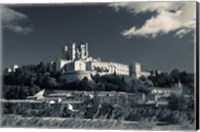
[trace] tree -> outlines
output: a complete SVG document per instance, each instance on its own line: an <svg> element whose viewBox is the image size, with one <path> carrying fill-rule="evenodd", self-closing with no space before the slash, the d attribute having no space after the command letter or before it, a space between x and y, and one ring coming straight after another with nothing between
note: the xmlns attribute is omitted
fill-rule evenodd
<svg viewBox="0 0 200 132"><path fill-rule="evenodd" d="M136 88L137 83L137 79L132 79L128 81L128 87L126 91L128 92L135 93L138 91L137 86Z"/></svg>
<svg viewBox="0 0 200 132"><path fill-rule="evenodd" d="M40 62L36 67L37 72L40 73L44 74L46 70L45 69L45 64L42 62Z"/></svg>
<svg viewBox="0 0 200 132"><path fill-rule="evenodd" d="M183 95L181 95L171 94L168 99L168 104L169 102L168 107L170 110L177 110L184 111L188 110L189 100Z"/></svg>
<svg viewBox="0 0 200 132"><path fill-rule="evenodd" d="M61 72L57 71L54 71L50 73L50 76L55 78L56 80L59 79L60 75L61 77Z"/></svg>
<svg viewBox="0 0 200 132"><path fill-rule="evenodd" d="M153 87L154 85L152 81L147 78L143 76L142 75L139 79L139 81L142 81L140 82L144 84L146 88Z"/></svg>
<svg viewBox="0 0 200 132"><path fill-rule="evenodd" d="M156 81L159 87L171 87L172 85L172 77L167 73L162 73L157 76L156 77Z"/></svg>
<svg viewBox="0 0 200 132"><path fill-rule="evenodd" d="M185 93L191 96L194 96L194 74L192 73L188 73L184 71L182 72L181 72L179 76L180 80L180 81L184 86L183 87L184 93Z"/></svg>
<svg viewBox="0 0 200 132"><path fill-rule="evenodd" d="M91 86L89 81L87 77L84 77L79 83L79 87L80 85L79 90L84 90L89 91L93 89L92 86Z"/></svg>
<svg viewBox="0 0 200 132"><path fill-rule="evenodd" d="M45 85L42 85L46 88L52 88L56 86L57 84L56 79L52 77L46 77L44 80L43 84Z"/></svg>
<svg viewBox="0 0 200 132"><path fill-rule="evenodd" d="M170 74L172 78L173 78L175 83L178 83L179 78L180 74L180 71L177 69L173 69L175 70L172 70Z"/></svg>
<svg viewBox="0 0 200 132"><path fill-rule="evenodd" d="M181 72L179 76L181 83L188 85L186 84L190 83L193 83L194 81L194 74L190 74L185 71Z"/></svg>
<svg viewBox="0 0 200 132"><path fill-rule="evenodd" d="M99 74L93 75L91 73L91 77L94 82L97 83L100 81L100 75Z"/></svg>
<svg viewBox="0 0 200 132"><path fill-rule="evenodd" d="M153 86L154 86L152 82L152 81L145 77L142 77L138 79L133 79L132 82L131 86L129 90L131 92L138 93L136 92L141 92L147 94L151 91L150 90L149 88Z"/></svg>
<svg viewBox="0 0 200 132"><path fill-rule="evenodd" d="M3 88L3 98L8 99L26 99L27 96L33 95L30 91L30 87L17 85L4 85Z"/></svg>

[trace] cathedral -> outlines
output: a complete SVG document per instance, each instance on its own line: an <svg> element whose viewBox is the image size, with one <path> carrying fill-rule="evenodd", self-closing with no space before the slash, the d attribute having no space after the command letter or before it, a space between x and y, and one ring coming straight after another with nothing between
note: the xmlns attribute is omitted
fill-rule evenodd
<svg viewBox="0 0 200 132"><path fill-rule="evenodd" d="M66 75L67 79L72 81L73 80L79 79L80 80L86 77L91 80L91 74L97 74L101 75L110 74L122 75L129 76L131 73L130 66L128 65L115 62L109 62L101 61L101 59L96 59L90 56L89 55L88 47L88 43L80 43L78 46L76 43L72 43L68 46L64 46L63 49L62 58L57 59L56 61L53 61L49 63L49 70L52 71L59 71ZM141 72L141 67L139 63L135 63L135 70L133 70L136 77L138 78L143 75L147 76L150 74L148 73Z"/></svg>

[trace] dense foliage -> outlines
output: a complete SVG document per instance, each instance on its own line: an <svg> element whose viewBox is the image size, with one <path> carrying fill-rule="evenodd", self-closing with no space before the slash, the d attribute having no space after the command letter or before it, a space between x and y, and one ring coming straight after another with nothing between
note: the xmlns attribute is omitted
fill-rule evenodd
<svg viewBox="0 0 200 132"><path fill-rule="evenodd" d="M121 76L114 74L101 76L97 74L98 75L91 75L92 80L90 80L86 77L81 80L77 80L72 82L67 82L64 75L59 72L51 72L46 68L44 63L41 62L37 65L22 66L22 67L13 72L8 73L4 74L3 98L10 99L23 99L28 96L33 95L42 89L58 89L73 90L84 91L82 90L89 91L93 90L100 91L119 91L135 93L140 92L147 94L151 91L149 88L154 86L159 87L174 87L174 85L180 81L184 85L183 89L184 93L188 94L192 96L194 92L194 74L190 74L185 71L181 72L175 68L170 74L162 72L158 74L152 75L147 78L143 76L138 79L132 76Z"/></svg>

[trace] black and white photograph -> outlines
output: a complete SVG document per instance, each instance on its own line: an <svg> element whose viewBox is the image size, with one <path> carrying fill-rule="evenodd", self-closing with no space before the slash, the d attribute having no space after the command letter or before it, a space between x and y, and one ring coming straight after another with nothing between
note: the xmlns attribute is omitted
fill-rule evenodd
<svg viewBox="0 0 200 132"><path fill-rule="evenodd" d="M197 3L192 1L128 1L127 2L93 3L66 3L58 4L54 3L38 4L0 4L1 36L1 96L0 100L1 106L0 120L2 128L11 128L84 129L109 130L196 130L198 118L196 114L196 107L198 91L197 80L197 39Z"/></svg>

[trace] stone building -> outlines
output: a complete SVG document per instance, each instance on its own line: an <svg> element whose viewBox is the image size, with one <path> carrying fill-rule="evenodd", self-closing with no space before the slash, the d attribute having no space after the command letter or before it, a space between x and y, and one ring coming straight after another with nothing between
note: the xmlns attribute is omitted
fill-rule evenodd
<svg viewBox="0 0 200 132"><path fill-rule="evenodd" d="M91 79L90 76L92 74L97 74L97 73L101 75L117 73L115 74L120 75L129 75L129 67L128 65L114 62L106 62L102 61L99 59L95 59L89 56L88 45L87 43L80 43L80 45L75 44L77 43L73 43L68 46L64 46L63 49L62 58L58 59L54 62L50 62L48 65L49 72L50 71L59 71L63 73L69 81L72 81L77 79L80 80L84 78L85 76L89 78L87 79Z"/></svg>
<svg viewBox="0 0 200 132"><path fill-rule="evenodd" d="M91 62L87 62L87 70L96 71L103 74L111 74L115 73L119 75L127 75L128 77L129 73L129 66L127 65L113 62L109 62L95 61L89 61Z"/></svg>
<svg viewBox="0 0 200 132"><path fill-rule="evenodd" d="M142 76L147 77L151 75L149 71L142 71L141 66L141 64L139 63L134 63L136 64L131 64L130 67L130 74L131 76L135 76L136 78L140 78Z"/></svg>
<svg viewBox="0 0 200 132"><path fill-rule="evenodd" d="M87 59L89 56L88 48L88 44L87 43L83 44L85 43L81 43L78 47L76 44L77 43L73 43L68 46L64 46L63 49L63 59L68 60L73 60L71 61L82 59Z"/></svg>
<svg viewBox="0 0 200 132"><path fill-rule="evenodd" d="M141 69L141 65L138 63L135 64L132 73L129 65L113 62L108 62L102 61L99 59L92 58L89 54L88 47L88 43L81 43L78 45L75 43L73 43L68 46L64 46L63 49L62 58L58 59L54 62L50 62L49 65L49 70L52 71L59 71L65 74L66 78L70 81L76 80L80 80L84 78L84 76L88 77L88 79L91 79L90 75L93 74L97 74L101 75L110 74L123 75L128 76L132 74L138 78L142 76L148 76L151 74L148 72L142 72Z"/></svg>

